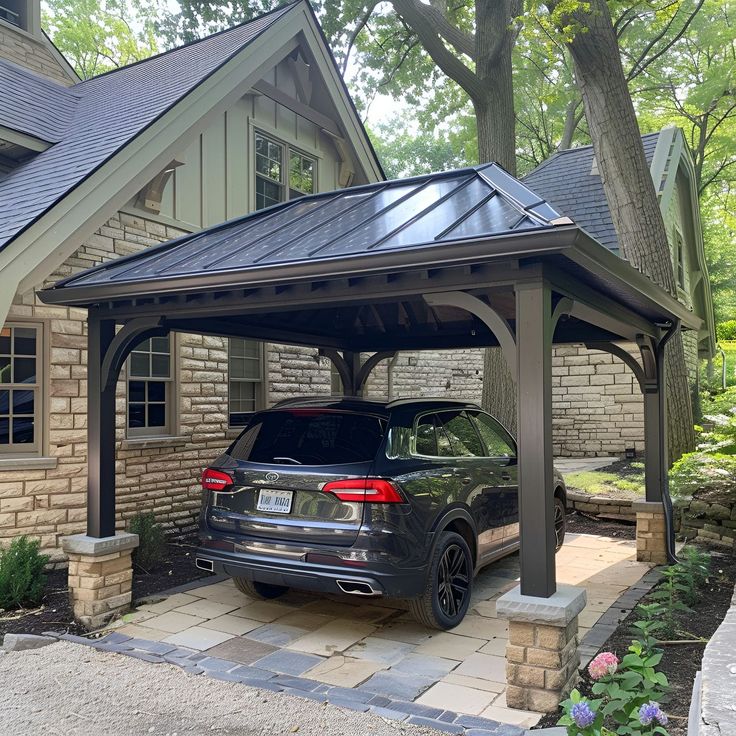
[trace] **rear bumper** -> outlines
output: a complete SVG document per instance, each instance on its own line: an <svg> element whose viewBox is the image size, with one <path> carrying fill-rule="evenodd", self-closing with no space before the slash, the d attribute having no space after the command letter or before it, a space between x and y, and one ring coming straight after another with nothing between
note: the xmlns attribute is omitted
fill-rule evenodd
<svg viewBox="0 0 736 736"><path fill-rule="evenodd" d="M351 566L315 564L300 560L280 558L269 555L257 555L249 553L229 552L201 547L196 551L195 562L199 567L232 577L242 577L253 581L317 592L332 593L344 593L349 585L338 586L338 581L349 584L366 584L378 595L401 598L412 598L421 594L424 588L426 576L426 568L411 570L397 570L389 565L367 562L365 567L356 568Z"/></svg>

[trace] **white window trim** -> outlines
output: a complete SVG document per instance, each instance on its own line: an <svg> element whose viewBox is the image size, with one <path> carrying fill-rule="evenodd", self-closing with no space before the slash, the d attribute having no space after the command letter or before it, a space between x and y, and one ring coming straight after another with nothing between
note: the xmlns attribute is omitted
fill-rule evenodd
<svg viewBox="0 0 736 736"><path fill-rule="evenodd" d="M47 343L49 330L47 324L41 320L33 320L13 319L8 321L0 327L34 328L37 332L36 347L36 382L33 386L37 393L34 402L34 443L27 449L20 449L23 445L0 445L0 459L7 460L33 458L41 458L47 446L46 437L46 431L47 427L45 419L49 412L47 378L48 374L46 357L50 354ZM0 384L10 386L15 384Z"/></svg>
<svg viewBox="0 0 736 736"><path fill-rule="evenodd" d="M124 414L125 442L142 442L164 439L179 438L179 407L180 389L179 344L178 334L171 331L169 335L170 345L170 377L162 380L167 382L169 387L169 395L167 401L167 427L162 431L158 428L132 428L128 427L129 417L129 381L134 380L160 380L135 377L130 375L130 355L125 361L125 410Z"/></svg>
<svg viewBox="0 0 736 736"><path fill-rule="evenodd" d="M309 147L285 138L275 129L267 125L249 119L248 143L252 177L251 181L249 201L249 211L256 211L256 182L258 175L256 169L256 151L255 140L256 134L260 134L283 147L285 155L282 165L282 179L281 183L286 198L281 202L289 202L289 183L288 178L291 150L314 160L315 164L313 194L320 193L319 179L323 156Z"/></svg>
<svg viewBox="0 0 736 736"><path fill-rule="evenodd" d="M252 381L248 379L231 379L229 367L230 359L230 338L228 338L227 345L228 366L227 373L227 401L226 410L228 431L235 431L240 432L244 427L244 425L233 425L230 421L230 397L231 381L257 383L258 387L255 394L255 411L260 411L266 408L268 392L267 353L267 343L257 340L250 340L258 343L260 352L259 357L260 373L261 377L260 381ZM243 338L242 339L249 340L249 338Z"/></svg>

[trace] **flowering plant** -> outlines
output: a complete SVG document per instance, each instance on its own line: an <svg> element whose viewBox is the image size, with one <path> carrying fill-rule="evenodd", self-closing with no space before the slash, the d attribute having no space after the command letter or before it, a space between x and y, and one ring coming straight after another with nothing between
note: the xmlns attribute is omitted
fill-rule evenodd
<svg viewBox="0 0 736 736"><path fill-rule="evenodd" d="M652 653L646 650L641 643L634 641L621 661L613 652L600 652L590 663L588 671L594 682L592 689L593 694L601 698L587 700L577 690L573 690L569 699L562 703L564 713L558 724L566 726L569 736L649 736L655 734L668 736L664 727L667 723L667 718L658 704L668 684L665 674L655 671L662 655L659 651Z"/></svg>

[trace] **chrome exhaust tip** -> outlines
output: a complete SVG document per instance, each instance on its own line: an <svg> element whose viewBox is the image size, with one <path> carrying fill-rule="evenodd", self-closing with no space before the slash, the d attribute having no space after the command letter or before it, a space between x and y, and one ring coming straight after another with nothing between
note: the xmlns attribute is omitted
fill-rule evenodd
<svg viewBox="0 0 736 736"><path fill-rule="evenodd" d="M214 572L214 566L213 561L205 559L199 558L195 558L195 566L200 569L210 572Z"/></svg>
<svg viewBox="0 0 736 736"><path fill-rule="evenodd" d="M374 590L369 583L360 581L354 581L336 580L337 584L341 591L344 593L352 595L369 596L380 596L382 592Z"/></svg>

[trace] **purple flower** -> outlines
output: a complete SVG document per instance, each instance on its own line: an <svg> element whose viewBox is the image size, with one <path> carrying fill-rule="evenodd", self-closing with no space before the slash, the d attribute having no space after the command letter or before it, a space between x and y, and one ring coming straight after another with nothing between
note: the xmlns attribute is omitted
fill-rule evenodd
<svg viewBox="0 0 736 736"><path fill-rule="evenodd" d="M595 719L595 714L586 701L580 701L572 706L570 714L578 728L585 728L591 725Z"/></svg>
<svg viewBox="0 0 736 736"><path fill-rule="evenodd" d="M639 720L642 725L647 726L652 724L655 720L662 725L666 725L668 721L667 716L662 712L658 703L653 701L652 701L641 706L639 710Z"/></svg>

